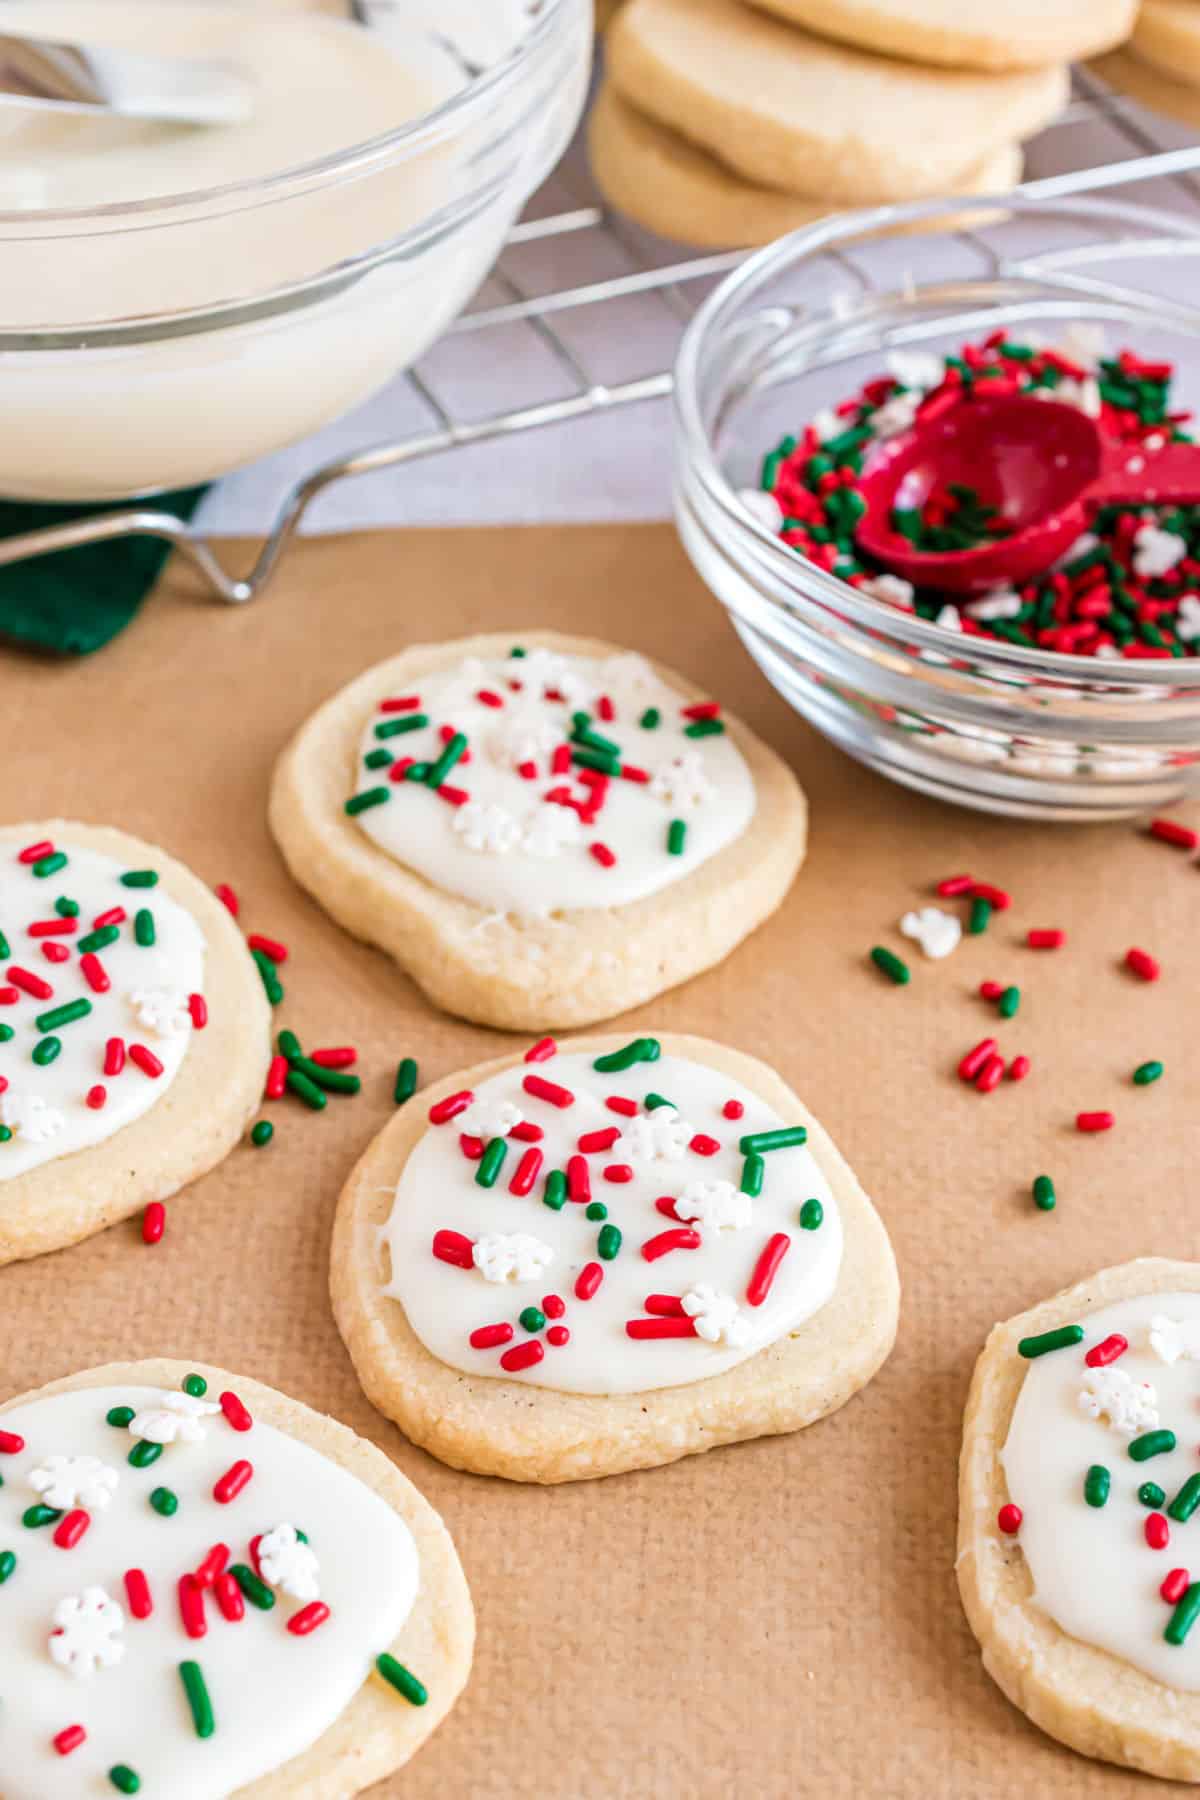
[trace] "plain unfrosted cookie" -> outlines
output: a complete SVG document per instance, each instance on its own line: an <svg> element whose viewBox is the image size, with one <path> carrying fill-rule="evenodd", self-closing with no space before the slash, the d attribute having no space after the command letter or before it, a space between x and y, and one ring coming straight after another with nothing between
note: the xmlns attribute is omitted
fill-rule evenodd
<svg viewBox="0 0 1200 1800"><path fill-rule="evenodd" d="M623 0L594 0L595 8L595 21L597 31L604 31L611 22Z"/></svg>
<svg viewBox="0 0 1200 1800"><path fill-rule="evenodd" d="M1137 0L1005 0L998 6L991 0L752 0L787 21L866 49L923 63L984 70L1010 70L1071 61L1109 49L1128 37L1137 12Z"/></svg>
<svg viewBox="0 0 1200 1800"><path fill-rule="evenodd" d="M780 904L803 858L806 806L793 774L750 731L681 677L608 644L536 631L416 647L366 672L321 707L300 730L277 765L270 800L271 828L295 877L348 930L390 952L434 1001L454 1013L497 1027L534 1030L591 1022L631 1007L719 961ZM452 751L456 724L462 724L465 753L431 789L432 759Z"/></svg>
<svg viewBox="0 0 1200 1800"><path fill-rule="evenodd" d="M237 1141L259 1098L270 1051L270 1013L257 971L227 910L193 874L159 849L112 828L58 820L0 828L0 1125L0 1263L65 1247L172 1194L220 1162Z"/></svg>
<svg viewBox="0 0 1200 1800"><path fill-rule="evenodd" d="M1132 54L1171 81L1189 86L1200 86L1200 8L1189 0L1143 0L1129 45Z"/></svg>
<svg viewBox="0 0 1200 1800"><path fill-rule="evenodd" d="M607 66L616 88L642 112L714 154L752 183L848 205L908 200L956 190L985 156L1045 126L1062 108L1068 94L1065 72L1057 67L1006 74L935 70L870 54L801 32L731 0L629 0L608 35Z"/></svg>
<svg viewBox="0 0 1200 1800"><path fill-rule="evenodd" d="M609 202L652 231L688 243L711 248L749 247L767 243L829 214L830 205L752 184L682 136L642 114L606 82L595 101L589 119L589 149L593 174ZM961 193L1005 193L1019 181L1023 159L1017 146L1004 146L958 183ZM939 217L939 230L947 224Z"/></svg>
<svg viewBox="0 0 1200 1800"><path fill-rule="evenodd" d="M609 1035L548 1044L455 1075L414 1097L367 1149L340 1198L332 1249L331 1288L336 1318L367 1395L414 1441L450 1465L519 1480L554 1483L656 1466L724 1444L800 1429L840 1407L875 1374L893 1346L899 1280L881 1220L832 1141L775 1073L757 1060L707 1040L682 1036L628 1040ZM780 1130L808 1140L772 1147L760 1134Z"/></svg>
<svg viewBox="0 0 1200 1800"><path fill-rule="evenodd" d="M1089 67L1113 89L1166 116L1174 119L1200 130L1200 89L1181 80L1170 79L1126 48L1097 59Z"/></svg>
<svg viewBox="0 0 1200 1800"><path fill-rule="evenodd" d="M117 1791L199 1800L232 1793L261 1800L346 1800L405 1764L450 1710L468 1676L475 1632L471 1602L454 1547L438 1515L384 1455L344 1426L267 1387L203 1364L158 1360L94 1368L27 1394L0 1409L0 1548L16 1557L4 1570L0 1665L21 1702L0 1712L0 1755L6 1800L48 1800Z"/></svg>
<svg viewBox="0 0 1200 1800"><path fill-rule="evenodd" d="M1082 1753L1170 1779L1200 1781L1200 1631L1185 1624L1188 1567L1197 1575L1194 1533L1199 1529L1195 1415L1200 1383L1200 1264L1146 1258L1106 1270L995 1328L977 1364L966 1411L960 1473L958 1579L967 1617L983 1651L984 1665L1006 1695L1042 1729ZM1179 1589L1159 1590L1172 1570Z"/></svg>

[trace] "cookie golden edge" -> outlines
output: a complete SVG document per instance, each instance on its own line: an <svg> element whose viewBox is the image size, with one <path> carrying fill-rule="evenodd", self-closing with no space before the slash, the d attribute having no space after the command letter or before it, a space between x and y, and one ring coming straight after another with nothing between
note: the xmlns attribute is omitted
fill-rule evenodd
<svg viewBox="0 0 1200 1800"><path fill-rule="evenodd" d="M986 20L976 24L923 25L879 0L749 0L754 5L787 22L865 50L922 63L987 72L1005 72L1076 60L1112 49L1130 36L1138 10L1138 0L1083 0L1070 21L1042 15L1034 29L1005 27L1004 7L988 8Z"/></svg>
<svg viewBox="0 0 1200 1800"><path fill-rule="evenodd" d="M751 1056L699 1037L659 1033L664 1052L703 1062L747 1086L785 1118L808 1126L808 1142L838 1202L846 1243L835 1292L826 1305L789 1335L725 1373L683 1386L612 1396L570 1394L503 1379L469 1375L434 1358L413 1332L401 1304L381 1291L390 1274L389 1253L380 1238L404 1164L428 1127L428 1108L440 1098L522 1062L522 1051L455 1073L418 1094L376 1137L355 1167L338 1201L331 1252L331 1296L335 1318L365 1393L413 1442L452 1467L524 1482L555 1484L656 1467L727 1444L796 1431L836 1411L872 1379L889 1355L896 1337L900 1288L894 1254L883 1222L831 1138L774 1071ZM627 1042L627 1034L603 1034L562 1041L561 1050L600 1055Z"/></svg>
<svg viewBox="0 0 1200 1800"><path fill-rule="evenodd" d="M1068 1323L1085 1322L1089 1312L1124 1299L1167 1291L1200 1291L1200 1263L1149 1257L1106 1269L993 1328L976 1365L966 1407L959 1475L958 1583L966 1617L981 1647L984 1667L1009 1700L1047 1734L1086 1756L1168 1779L1200 1782L1200 1695L1174 1691L1112 1654L1071 1637L1033 1603L1032 1583L1018 1537L1000 1534L995 1516L1009 1497L999 1459L1027 1366L1017 1353L1018 1340Z"/></svg>
<svg viewBox="0 0 1200 1800"><path fill-rule="evenodd" d="M567 654L599 657L628 653L619 645L546 631L518 630L412 647L365 672L331 697L302 725L276 764L269 800L269 825L292 875L345 930L390 954L434 1003L453 1015L501 1029L535 1031L585 1026L635 1007L719 962L781 905L804 859L808 805L789 767L734 716L723 714L727 729L751 770L757 795L756 813L739 838L660 894L614 908L562 912L549 923L494 914L433 885L379 849L343 810L353 790L364 723L381 697L468 657L505 654L514 641ZM705 700L704 692L664 665L651 664L686 702Z"/></svg>
<svg viewBox="0 0 1200 1800"><path fill-rule="evenodd" d="M373 1673L331 1727L299 1756L235 1792L241 1800L348 1800L405 1765L449 1713L466 1684L473 1657L475 1621L469 1590L454 1544L440 1516L384 1453L343 1424L262 1383L203 1362L157 1359L92 1367L0 1404L0 1419L11 1408L69 1391L127 1385L179 1388L188 1373L200 1373L214 1390L234 1388L255 1418L310 1446L375 1492L401 1516L413 1536L421 1566L418 1597L397 1638L386 1648L421 1680L430 1696L424 1708L407 1705Z"/></svg>
<svg viewBox="0 0 1200 1800"><path fill-rule="evenodd" d="M0 1265L69 1247L141 1211L150 1202L167 1200L222 1162L238 1142L258 1104L270 1056L271 1014L260 978L236 924L224 906L190 869L162 849L113 827L58 819L0 827L0 856L42 837L103 853L133 867L152 866L158 871L162 890L192 914L205 938L205 990L210 1018L204 1030L194 1030L182 1065L170 1086L147 1112L99 1143L53 1159L0 1183Z"/></svg>

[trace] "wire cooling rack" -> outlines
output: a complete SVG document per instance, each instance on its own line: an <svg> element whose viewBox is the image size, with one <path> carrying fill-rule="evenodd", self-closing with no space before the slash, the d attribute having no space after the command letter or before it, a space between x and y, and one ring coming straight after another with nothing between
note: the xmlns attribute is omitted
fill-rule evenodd
<svg viewBox="0 0 1200 1800"><path fill-rule="evenodd" d="M316 498L337 483L555 424L575 421L670 394L674 344L715 282L744 259L745 251L688 257L636 230L598 203L538 216L517 224L479 299L458 320L438 349L401 376L433 428L325 462L287 492L252 566L241 576L227 571L207 533L165 512L141 505L15 536L0 542L0 566L76 546L141 534L166 539L196 567L212 597L231 603L254 601L265 589ZM1035 143L1031 160L1047 162L1061 171L1023 183L1018 193L1053 201L1144 185L1160 205L1190 215L1200 229L1200 142L1168 143L1185 135L1109 87L1093 71L1077 70L1071 105ZM535 360L546 376L545 391L519 406L468 419L446 393L435 366L455 353L454 340L469 334L491 334L510 356L514 328L541 352ZM663 353L656 368L622 379L604 378L595 349L610 318L618 336L617 307L638 296L659 310ZM586 234L596 267L618 262L624 272L566 287L554 284L554 246L577 234ZM1113 155L1102 162L1073 166L1073 141L1094 141L1098 126ZM956 234L999 269L1001 255L981 228ZM840 251L827 253L860 292L870 285L861 268ZM570 329L579 318L589 321L587 332Z"/></svg>

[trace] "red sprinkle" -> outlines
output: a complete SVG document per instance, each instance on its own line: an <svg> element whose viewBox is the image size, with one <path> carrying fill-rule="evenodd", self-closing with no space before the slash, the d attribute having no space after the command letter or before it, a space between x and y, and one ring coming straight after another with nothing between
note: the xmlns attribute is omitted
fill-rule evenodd
<svg viewBox="0 0 1200 1800"><path fill-rule="evenodd" d="M669 1196L661 1196L655 1200L655 1208L665 1216L680 1222L676 1209L675 1197Z"/></svg>
<svg viewBox="0 0 1200 1800"><path fill-rule="evenodd" d="M1030 1058L1024 1054L1018 1054L1010 1063L1008 1069L1009 1080L1018 1081L1024 1080L1030 1071L1031 1065Z"/></svg>
<svg viewBox="0 0 1200 1800"><path fill-rule="evenodd" d="M166 1215L165 1206L160 1202L151 1202L145 1208L142 1218L141 1231L143 1242L150 1246L161 1242L165 1229Z"/></svg>
<svg viewBox="0 0 1200 1800"><path fill-rule="evenodd" d="M68 935L74 935L77 929L77 921L75 917L56 918L34 921L27 928L27 935L36 939Z"/></svg>
<svg viewBox="0 0 1200 1800"><path fill-rule="evenodd" d="M289 1065L286 1058L281 1054L274 1054L270 1062L265 1087L265 1097L272 1100L281 1098L285 1092L287 1075L289 1071Z"/></svg>
<svg viewBox="0 0 1200 1800"><path fill-rule="evenodd" d="M1125 962L1128 968L1143 980L1150 982L1157 980L1161 973L1161 967L1157 960L1146 951L1136 948L1131 948L1126 953ZM15 978L10 970L10 979Z"/></svg>
<svg viewBox="0 0 1200 1800"><path fill-rule="evenodd" d="M123 1039L118 1036L107 1039L103 1067L103 1072L106 1076L113 1077L118 1075L124 1070L126 1059L126 1047Z"/></svg>
<svg viewBox="0 0 1200 1800"><path fill-rule="evenodd" d="M600 841L594 841L589 846L590 855L603 867L608 868L615 866L617 859L615 854L607 845Z"/></svg>
<svg viewBox="0 0 1200 1800"><path fill-rule="evenodd" d="M729 1099L723 1106L722 1113L725 1118L732 1121L740 1120L744 1115L744 1104L736 1099Z"/></svg>
<svg viewBox="0 0 1200 1800"><path fill-rule="evenodd" d="M569 773L571 766L571 751L569 745L560 745L552 752L550 767L552 775L563 775Z"/></svg>
<svg viewBox="0 0 1200 1800"><path fill-rule="evenodd" d="M233 889L228 884L222 883L215 886L214 892L217 897L235 919L239 916L240 908L238 897Z"/></svg>
<svg viewBox="0 0 1200 1800"><path fill-rule="evenodd" d="M647 1296L644 1302L644 1308L647 1313L657 1316L678 1317L685 1316L681 1297L655 1293Z"/></svg>
<svg viewBox="0 0 1200 1800"><path fill-rule="evenodd" d="M502 1322L478 1328L470 1334L469 1342L472 1347L479 1349L490 1349L510 1342L514 1335L514 1328L510 1323Z"/></svg>
<svg viewBox="0 0 1200 1800"><path fill-rule="evenodd" d="M957 1069L958 1077L965 1081L973 1081L997 1049L997 1040L991 1037L983 1039L960 1060Z"/></svg>
<svg viewBox="0 0 1200 1800"><path fill-rule="evenodd" d="M641 1254L646 1261L652 1262L675 1250L696 1249L701 1246L701 1238L699 1232L690 1227L682 1226L659 1233L641 1245Z"/></svg>
<svg viewBox="0 0 1200 1800"><path fill-rule="evenodd" d="M975 1085L979 1093L988 1094L994 1091L1003 1077L1005 1069L1005 1059L998 1054L993 1054L985 1061L976 1078Z"/></svg>
<svg viewBox="0 0 1200 1800"><path fill-rule="evenodd" d="M317 1600L307 1604L288 1621L287 1630L296 1636L307 1636L330 1617L329 1605Z"/></svg>
<svg viewBox="0 0 1200 1800"><path fill-rule="evenodd" d="M720 716L721 707L719 702L705 702L692 704L681 709L681 716L690 720L716 719Z"/></svg>
<svg viewBox="0 0 1200 1800"><path fill-rule="evenodd" d="M615 717L615 710L613 702L609 696L603 695L597 699L597 712L600 719L604 722L612 722Z"/></svg>
<svg viewBox="0 0 1200 1800"><path fill-rule="evenodd" d="M695 1320L685 1316L670 1316L628 1320L625 1327L627 1335L634 1339L660 1339L692 1337L696 1335Z"/></svg>
<svg viewBox="0 0 1200 1800"><path fill-rule="evenodd" d="M627 764L622 764L619 771L621 778L634 783L643 785L648 784L651 778L648 771L640 767Z"/></svg>
<svg viewBox="0 0 1200 1800"><path fill-rule="evenodd" d="M1167 1548L1170 1541L1170 1528L1166 1518L1161 1512L1151 1512L1144 1521L1144 1533L1147 1544L1151 1549L1160 1550Z"/></svg>
<svg viewBox="0 0 1200 1800"><path fill-rule="evenodd" d="M0 1454L15 1455L21 1453L25 1447L25 1439L18 1434L0 1430Z"/></svg>
<svg viewBox="0 0 1200 1800"><path fill-rule="evenodd" d="M207 1003L203 995L196 993L191 993L188 1000L188 1009L194 1028L198 1030L204 1029L208 1022L208 1012Z"/></svg>
<svg viewBox="0 0 1200 1800"><path fill-rule="evenodd" d="M414 766L416 758L411 756L405 756L396 758L388 770L388 778L391 783L398 783L406 778L408 770Z"/></svg>
<svg viewBox="0 0 1200 1800"><path fill-rule="evenodd" d="M758 1307L767 1297L778 1270L790 1247L791 1240L788 1234L780 1232L772 1235L761 1253L746 1291L746 1304Z"/></svg>
<svg viewBox="0 0 1200 1800"><path fill-rule="evenodd" d="M163 1072L163 1065L159 1058L145 1046L137 1043L129 1046L128 1052L129 1058L149 1079L158 1079Z"/></svg>
<svg viewBox="0 0 1200 1800"><path fill-rule="evenodd" d="M1005 891L989 884L972 882L967 891L972 899L985 899L998 911L1007 910L1011 905L1011 896Z"/></svg>
<svg viewBox="0 0 1200 1800"><path fill-rule="evenodd" d="M471 1239L455 1231L443 1229L435 1233L432 1244L433 1253L436 1258L452 1265L469 1270L474 1267L473 1256L473 1244Z"/></svg>
<svg viewBox="0 0 1200 1800"><path fill-rule="evenodd" d="M549 1319L560 1319L566 1313L566 1304L562 1297L554 1292L543 1297L542 1304L542 1310Z"/></svg>
<svg viewBox="0 0 1200 1800"><path fill-rule="evenodd" d="M528 781L537 779L538 772L536 762L527 759L517 765L517 773L524 779Z"/></svg>
<svg viewBox="0 0 1200 1800"><path fill-rule="evenodd" d="M586 1158L577 1154L571 1156L568 1160L566 1169L568 1194L571 1201L582 1204L591 1200L590 1173Z"/></svg>
<svg viewBox="0 0 1200 1800"><path fill-rule="evenodd" d="M230 1622L238 1622L244 1617L245 1603L241 1590L235 1577L228 1571L218 1576L214 1585L214 1594L223 1617Z"/></svg>
<svg viewBox="0 0 1200 1800"><path fill-rule="evenodd" d="M490 690L478 690L475 697L479 702L494 709L501 708L504 704L503 697Z"/></svg>
<svg viewBox="0 0 1200 1800"><path fill-rule="evenodd" d="M229 1547L223 1543L217 1543L208 1552L194 1573L194 1579L203 1589L211 1586L224 1571L228 1563L230 1554Z"/></svg>
<svg viewBox="0 0 1200 1800"><path fill-rule="evenodd" d="M52 963L62 963L69 960L71 952L69 946L51 938L42 941L40 947L43 957Z"/></svg>
<svg viewBox="0 0 1200 1800"><path fill-rule="evenodd" d="M455 785L443 783L435 790L438 797L448 804L455 807L463 805L471 798L468 791Z"/></svg>
<svg viewBox="0 0 1200 1800"><path fill-rule="evenodd" d="M524 1077L522 1085L524 1090L532 1096L544 1100L562 1110L574 1104L575 1096L571 1091L560 1085L550 1082L539 1076L531 1074Z"/></svg>
<svg viewBox="0 0 1200 1800"><path fill-rule="evenodd" d="M698 1133L691 1138L689 1145L689 1149L696 1154L707 1157L717 1154L721 1148L720 1141L709 1135Z"/></svg>
<svg viewBox="0 0 1200 1800"><path fill-rule="evenodd" d="M10 983L32 997L40 999L50 999L54 991L51 985L39 976L16 965L12 965L7 972L7 978Z"/></svg>
<svg viewBox="0 0 1200 1800"><path fill-rule="evenodd" d="M1001 1532L1007 1535L1014 1535L1018 1532L1023 1519L1023 1514L1020 1508L1014 1503L1009 1502L1000 1508L997 1517L997 1524Z"/></svg>
<svg viewBox="0 0 1200 1800"><path fill-rule="evenodd" d="M543 1162L543 1152L535 1147L530 1147L522 1156L509 1184L509 1192L522 1197L530 1194Z"/></svg>
<svg viewBox="0 0 1200 1800"><path fill-rule="evenodd" d="M1112 1333L1100 1343L1090 1348L1085 1355L1085 1364L1090 1367L1103 1367L1115 1361L1128 1349L1128 1341L1122 1334Z"/></svg>
<svg viewBox="0 0 1200 1800"><path fill-rule="evenodd" d="M66 1513L54 1530L53 1541L58 1548L71 1549L80 1541L90 1527L91 1521L90 1514L85 1510L77 1508Z"/></svg>
<svg viewBox="0 0 1200 1800"><path fill-rule="evenodd" d="M472 1090L461 1090L442 1099L430 1107L428 1118L432 1124L438 1125L448 1122L466 1110L475 1099Z"/></svg>
<svg viewBox="0 0 1200 1800"><path fill-rule="evenodd" d="M149 1617L153 1611L152 1597L147 1579L143 1571L133 1567L125 1572L124 1583L131 1613L135 1618L142 1619Z"/></svg>
<svg viewBox="0 0 1200 1800"><path fill-rule="evenodd" d="M539 1339L533 1338L514 1346L503 1354L500 1359L500 1366L508 1372L520 1372L541 1362L544 1357L544 1347Z"/></svg>
<svg viewBox="0 0 1200 1800"><path fill-rule="evenodd" d="M1179 1603L1190 1584L1190 1574L1186 1568L1177 1568L1170 1571L1161 1584L1159 1591L1164 1601L1173 1606Z"/></svg>
<svg viewBox="0 0 1200 1800"><path fill-rule="evenodd" d="M240 1432L246 1432L252 1428L253 1422L251 1415L239 1397L233 1391L227 1390L220 1394L219 1401L224 1417L233 1429Z"/></svg>
<svg viewBox="0 0 1200 1800"><path fill-rule="evenodd" d="M207 1627L203 1591L193 1575L187 1574L180 1578L178 1585L178 1603L184 1630L189 1638L198 1639L206 1635Z"/></svg>
<svg viewBox="0 0 1200 1800"><path fill-rule="evenodd" d="M485 1147L483 1139L473 1135L462 1133L459 1139L460 1148L462 1153L469 1161L480 1161L483 1156Z"/></svg>
<svg viewBox="0 0 1200 1800"><path fill-rule="evenodd" d="M936 892L939 896L948 898L960 896L971 892L975 885L972 877L966 873L942 879L937 883Z"/></svg>
<svg viewBox="0 0 1200 1800"><path fill-rule="evenodd" d="M116 906L96 916L92 921L93 929L100 929L124 923L127 917L126 910L120 906Z"/></svg>
<svg viewBox="0 0 1200 1800"><path fill-rule="evenodd" d="M634 1172L631 1165L618 1163L608 1165L602 1170L603 1179L611 1183L620 1185L632 1181L634 1177Z"/></svg>
<svg viewBox="0 0 1200 1800"><path fill-rule="evenodd" d="M1091 1133L1106 1131L1115 1125L1115 1117L1111 1111L1101 1110L1102 1111L1080 1112L1076 1117L1076 1127L1080 1132Z"/></svg>
<svg viewBox="0 0 1200 1800"><path fill-rule="evenodd" d="M17 1004L20 997L18 989L8 986L0 986L0 1004L7 1005Z"/></svg>
<svg viewBox="0 0 1200 1800"><path fill-rule="evenodd" d="M582 1134L577 1141L577 1149L586 1154L606 1151L614 1146L621 1134L619 1127L607 1127Z"/></svg>
<svg viewBox="0 0 1200 1800"><path fill-rule="evenodd" d="M1149 829L1149 834L1157 839L1186 850L1194 850L1200 843L1200 833L1177 822L1163 818L1152 820Z"/></svg>
<svg viewBox="0 0 1200 1800"><path fill-rule="evenodd" d="M583 1301L590 1300L598 1290L603 1279L603 1266L598 1262L590 1262L584 1266L577 1278L574 1289L575 1297Z"/></svg>
<svg viewBox="0 0 1200 1800"><path fill-rule="evenodd" d="M403 697L386 698L380 702L378 710L383 713L402 713L416 711L420 709L420 696L405 696Z"/></svg>
<svg viewBox="0 0 1200 1800"><path fill-rule="evenodd" d="M86 1729L80 1724L74 1724L58 1732L52 1740L54 1748L60 1756L69 1755L86 1741Z"/></svg>
<svg viewBox="0 0 1200 1800"><path fill-rule="evenodd" d="M228 1504L241 1493L253 1476L253 1465L247 1460L238 1460L218 1479L213 1489L213 1498L220 1504Z"/></svg>
<svg viewBox="0 0 1200 1800"><path fill-rule="evenodd" d="M110 980L95 952L87 952L80 959L80 969L93 992L107 992L110 987Z"/></svg>
<svg viewBox="0 0 1200 1800"><path fill-rule="evenodd" d="M547 1342L556 1348L565 1346L570 1340L570 1331L566 1326L556 1325L549 1328L546 1333Z"/></svg>
<svg viewBox="0 0 1200 1800"><path fill-rule="evenodd" d="M101 1084L95 1084L88 1089L86 1096L86 1105L92 1110L101 1110L107 1102L107 1089Z"/></svg>
<svg viewBox="0 0 1200 1800"><path fill-rule="evenodd" d="M623 1116L635 1116L638 1111L638 1104L635 1100L622 1096L607 1096L605 1103L607 1108Z"/></svg>
<svg viewBox="0 0 1200 1800"><path fill-rule="evenodd" d="M1035 949L1058 949L1066 942L1066 932L1058 928L1035 928L1028 931L1027 938L1028 947Z"/></svg>
<svg viewBox="0 0 1200 1800"><path fill-rule="evenodd" d="M531 1121L522 1121L510 1129L508 1134L509 1138L521 1141L535 1143L542 1141L545 1135L543 1127Z"/></svg>
<svg viewBox="0 0 1200 1800"><path fill-rule="evenodd" d="M980 997L986 1001L996 1001L1004 991L1004 984L994 980L985 980L980 983L979 990Z"/></svg>
<svg viewBox="0 0 1200 1800"><path fill-rule="evenodd" d="M23 848L18 854L17 859L20 864L29 865L40 860L44 857L54 853L54 845L48 840L43 840Z"/></svg>
<svg viewBox="0 0 1200 1800"><path fill-rule="evenodd" d="M549 1060L557 1054L557 1044L555 1038L547 1036L540 1039L525 1052L523 1060L527 1063L539 1063Z"/></svg>
<svg viewBox="0 0 1200 1800"><path fill-rule="evenodd" d="M310 1052L310 1060L322 1067L332 1069L343 1069L354 1065L357 1060L357 1049L352 1046L342 1046L338 1047L323 1047Z"/></svg>

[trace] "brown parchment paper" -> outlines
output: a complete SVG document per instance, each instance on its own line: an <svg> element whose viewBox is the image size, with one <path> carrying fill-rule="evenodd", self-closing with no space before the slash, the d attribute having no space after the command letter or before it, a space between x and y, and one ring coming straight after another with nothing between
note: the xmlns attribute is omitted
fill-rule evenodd
<svg viewBox="0 0 1200 1800"><path fill-rule="evenodd" d="M293 1102L275 1106L272 1148L245 1148L171 1204L164 1243L146 1250L131 1223L69 1251L0 1271L0 1386L4 1395L113 1357L204 1357L271 1383L372 1437L420 1486L454 1531L479 1611L478 1655L470 1687L448 1722L402 1775L376 1791L424 1800L860 1797L1106 1796L1157 1791L1151 1780L1083 1761L1034 1730L984 1677L953 1583L955 1474L962 1404L974 1358L990 1324L1102 1265L1142 1254L1199 1256L1196 937L1200 870L1127 826L1037 828L944 808L863 772L809 731L759 676L665 527L384 534L301 543L263 600L240 610L206 601L177 569L131 629L98 657L68 665L0 652L0 778L5 818L63 815L110 821L166 846L207 880L236 886L246 923L291 945L280 1018L308 1043L358 1043L366 1091L315 1116ZM390 1110L391 1074L401 1053L417 1056L425 1080L502 1051L512 1040L436 1015L388 960L343 936L289 880L265 830L267 780L277 750L315 703L363 667L418 639L536 624L612 637L672 663L735 707L796 767L813 803L811 856L782 912L723 966L629 1017L631 1031L661 1027L723 1038L772 1062L827 1124L878 1205L895 1241L904 1288L899 1346L882 1374L840 1413L801 1434L714 1452L661 1470L547 1491L453 1473L414 1449L363 1399L333 1324L325 1290L330 1219L342 1179ZM912 986L893 989L864 960L937 876L964 869L1014 890L1018 907L941 964L911 948ZM1002 1041L1032 1056L1033 1074L985 1099L953 1079L953 1063L995 1020L973 991L984 976L1019 983L1026 999ZM1164 978L1148 987L1118 967L1134 942L1162 956ZM1065 926L1068 948L1041 956L1021 946L1028 925ZM1083 1138L1071 1123L1079 1108L1113 1108L1117 1130ZM1034 1212L1028 1184L1042 1170L1057 1180L1058 1211ZM1129 1071L1150 1055L1168 1065L1157 1087L1133 1089Z"/></svg>

